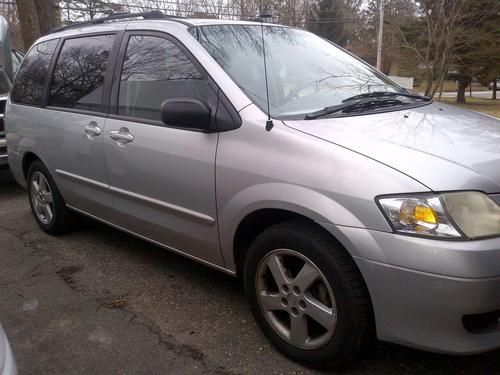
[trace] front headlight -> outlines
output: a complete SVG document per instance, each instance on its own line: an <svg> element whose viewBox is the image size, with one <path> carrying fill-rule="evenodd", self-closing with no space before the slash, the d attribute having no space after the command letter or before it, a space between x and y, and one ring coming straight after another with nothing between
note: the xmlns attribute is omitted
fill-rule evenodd
<svg viewBox="0 0 500 375"><path fill-rule="evenodd" d="M440 194L422 194L381 197L377 201L396 232L443 238L467 238L472 239L489 236L500 235L500 207L489 197L485 194L480 192L452 192Z"/></svg>

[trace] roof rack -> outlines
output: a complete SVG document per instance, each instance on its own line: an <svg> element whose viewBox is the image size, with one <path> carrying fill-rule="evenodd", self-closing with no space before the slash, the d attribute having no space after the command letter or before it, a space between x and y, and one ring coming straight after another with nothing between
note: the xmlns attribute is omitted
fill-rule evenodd
<svg viewBox="0 0 500 375"><path fill-rule="evenodd" d="M88 21L84 21L72 23L72 24L56 28L51 33L59 32L61 31L89 25L103 24L112 21L128 19L141 17L144 19L168 19L176 21L190 26L189 22L181 21L184 17L165 15L162 11L154 10L155 11L142 12L138 13L122 12L112 13L105 17L93 19Z"/></svg>

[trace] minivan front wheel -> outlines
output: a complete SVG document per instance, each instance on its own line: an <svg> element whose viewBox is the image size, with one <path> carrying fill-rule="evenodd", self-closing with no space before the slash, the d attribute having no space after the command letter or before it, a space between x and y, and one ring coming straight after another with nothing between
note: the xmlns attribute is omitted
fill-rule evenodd
<svg viewBox="0 0 500 375"><path fill-rule="evenodd" d="M28 172L28 188L31 210L39 226L46 232L50 234L60 234L68 232L74 226L75 214L67 208L63 199L49 172L43 163L37 160L30 165Z"/></svg>
<svg viewBox="0 0 500 375"><path fill-rule="evenodd" d="M290 221L274 225L259 235L250 246L246 258L244 268L244 281L246 294L257 322L264 332L278 349L291 358L307 366L319 368L342 367L356 357L373 340L373 320L370 300L362 279L352 259L340 245L333 238L313 224L299 221Z"/></svg>

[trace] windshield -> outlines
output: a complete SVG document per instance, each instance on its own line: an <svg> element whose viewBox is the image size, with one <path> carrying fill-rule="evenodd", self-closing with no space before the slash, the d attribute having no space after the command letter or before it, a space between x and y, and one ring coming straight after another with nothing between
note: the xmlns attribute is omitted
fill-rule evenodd
<svg viewBox="0 0 500 375"><path fill-rule="evenodd" d="M264 34L271 116L278 118L304 117L304 114L319 110L325 107L341 104L343 100L361 94L381 91L398 92L405 91L373 68L331 43L311 33L301 30L279 26L264 26ZM200 26L191 30L196 38L255 104L265 111L267 110L263 55L262 32L261 25L227 25L216 25Z"/></svg>

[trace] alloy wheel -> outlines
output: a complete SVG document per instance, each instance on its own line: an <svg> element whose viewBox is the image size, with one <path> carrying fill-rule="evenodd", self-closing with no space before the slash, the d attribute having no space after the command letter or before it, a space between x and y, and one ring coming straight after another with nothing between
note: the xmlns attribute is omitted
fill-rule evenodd
<svg viewBox="0 0 500 375"><path fill-rule="evenodd" d="M274 330L290 344L303 349L316 349L328 343L333 335L337 324L337 308L332 290L327 280L318 267L309 259L297 251L286 249L278 249L271 252L264 257L258 266L255 283L259 304L268 322Z"/></svg>
<svg viewBox="0 0 500 375"><path fill-rule="evenodd" d="M47 225L50 224L54 216L54 201L51 189L45 176L41 172L37 171L32 174L30 181L30 194L33 207L34 211L38 218L42 223Z"/></svg>

